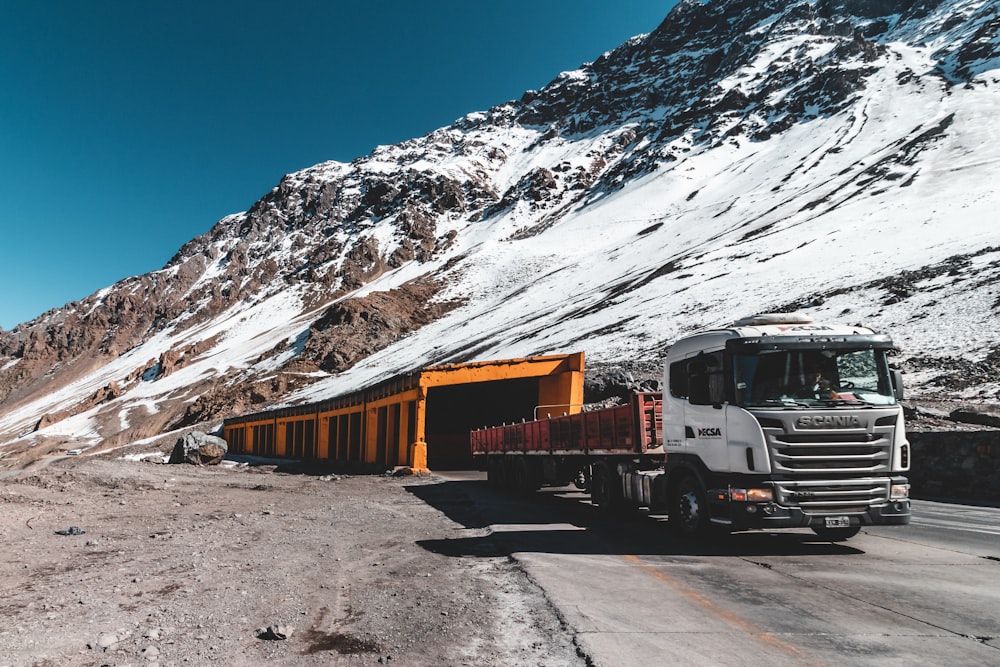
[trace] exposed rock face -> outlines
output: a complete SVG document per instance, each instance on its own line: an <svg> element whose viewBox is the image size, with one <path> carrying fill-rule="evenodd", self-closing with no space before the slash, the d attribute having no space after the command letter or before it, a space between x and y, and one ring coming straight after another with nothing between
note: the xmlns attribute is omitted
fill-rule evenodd
<svg viewBox="0 0 1000 667"><path fill-rule="evenodd" d="M432 302L432 298L441 287L430 281L418 281L387 292L376 292L364 297L343 300L330 307L311 326L310 333L298 362L290 365L292 370L315 363L322 370L332 373L341 372L404 335L436 319L458 304L453 302Z"/></svg>
<svg viewBox="0 0 1000 667"><path fill-rule="evenodd" d="M387 292L375 292L367 296L342 300L329 307L310 327L301 350L284 368L284 372L263 382L255 382L249 387L243 383L214 386L188 406L173 427L178 428L244 412L254 411L280 398L291 390L303 386L306 374L320 370L330 373L340 372L425 324L436 319L458 304L453 302L434 302L433 298L441 286L426 280L407 284ZM280 354L284 348L272 351Z"/></svg>
<svg viewBox="0 0 1000 667"><path fill-rule="evenodd" d="M569 212L601 200L695 152L736 144L767 142L804 123L849 111L875 75L900 57L889 52L892 44L941 44L930 70L902 68L897 83L944 91L963 86L987 86L999 52L997 5L938 0L827 0L793 3L776 0L683 0L654 32L633 39L577 70L559 75L548 86L416 139L380 148L350 163L327 162L287 176L247 211L222 218L210 231L186 243L163 269L125 280L0 334L0 443L91 411L101 416L100 436L107 444L260 408L324 375L340 373L445 314L465 297L454 286L482 230L498 224L504 241L531 240L559 224ZM848 197L919 183L918 169L900 173L948 135L953 118L943 117L916 129L906 141L864 167ZM681 261L670 258L659 270L609 288L607 304L667 274L682 278ZM485 349L505 335L502 328L481 333L468 349ZM806 211L836 204L819 195L801 204ZM749 242L773 232L767 225L747 230L742 239ZM597 307L582 304L565 317L579 319ZM359 296L354 293L388 277L384 287ZM205 368L174 384L172 380L200 363ZM904 299L906 285L886 285L888 291ZM693 250L681 259L697 264L702 257ZM676 198L698 201L697 188ZM840 137L831 139L829 153L839 150ZM263 312L281 312L262 325ZM642 233L653 233L661 223L649 223ZM824 296L794 294L789 300ZM805 168L789 164L789 174Z"/></svg>

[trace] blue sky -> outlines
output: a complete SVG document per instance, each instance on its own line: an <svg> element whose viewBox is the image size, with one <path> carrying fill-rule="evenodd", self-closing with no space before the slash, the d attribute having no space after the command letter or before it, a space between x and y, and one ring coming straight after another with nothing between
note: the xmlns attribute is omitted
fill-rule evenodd
<svg viewBox="0 0 1000 667"><path fill-rule="evenodd" d="M282 2L191 0L38 1L0 3L0 327L7 329L127 277L161 268L186 241L209 230L223 215L246 210L284 175L326 160L350 161L375 147L422 135L470 112L510 100L611 49L633 35L651 31L664 19L675 1L509 0L487 3L434 0L286 0Z"/></svg>

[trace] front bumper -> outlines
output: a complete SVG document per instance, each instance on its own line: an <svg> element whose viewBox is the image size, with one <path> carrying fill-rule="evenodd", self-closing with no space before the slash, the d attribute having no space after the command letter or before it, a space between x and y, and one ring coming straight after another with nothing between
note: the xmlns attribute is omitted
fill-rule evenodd
<svg viewBox="0 0 1000 667"><path fill-rule="evenodd" d="M731 503L728 508L728 515L712 516L713 523L730 525L734 530L751 529L810 527L824 527L829 516L845 516L851 526L904 525L909 524L911 516L910 500L899 500L880 505L870 506L862 513L845 513L841 515L823 514L810 514L797 507L782 507L773 503Z"/></svg>
<svg viewBox="0 0 1000 667"><path fill-rule="evenodd" d="M726 502L716 502L711 505L711 520L714 524L728 526L733 530L779 528L816 527L828 527L828 521L834 521L843 526L907 525L911 520L911 506L909 498L884 498L880 500L871 500L864 506L845 507L841 510L833 507L811 508L783 504L775 500L764 502L744 502L730 499ZM734 495L725 490L719 490L708 497L717 499L730 498ZM894 478L885 482L886 492L890 485L906 484L906 478Z"/></svg>

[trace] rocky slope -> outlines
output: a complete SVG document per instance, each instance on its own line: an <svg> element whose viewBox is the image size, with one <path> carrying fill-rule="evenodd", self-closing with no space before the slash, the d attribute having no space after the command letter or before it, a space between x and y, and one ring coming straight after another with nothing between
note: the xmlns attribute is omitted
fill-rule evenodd
<svg viewBox="0 0 1000 667"><path fill-rule="evenodd" d="M469 116L423 137L378 149L348 164L329 162L287 176L248 211L227 217L180 249L164 269L128 279L0 334L0 441L7 456L80 446L114 447L277 403L331 396L424 364L584 349L593 362L653 364L677 335L755 311L804 306L818 317L871 323L896 335L903 349L899 359L921 392L995 401L998 349L989 328L999 306L1000 251L992 222L998 195L995 174L1000 155L992 122L1000 111L1000 9L994 0L682 1L657 28L516 100Z"/></svg>

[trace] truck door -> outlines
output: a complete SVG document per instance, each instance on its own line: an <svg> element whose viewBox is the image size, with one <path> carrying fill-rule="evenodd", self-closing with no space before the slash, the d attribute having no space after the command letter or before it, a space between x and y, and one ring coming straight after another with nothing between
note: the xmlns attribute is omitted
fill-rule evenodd
<svg viewBox="0 0 1000 667"><path fill-rule="evenodd" d="M705 464L712 470L725 470L728 464L726 421L726 385L722 350L713 352L703 352L686 359L688 383L688 399L684 407L684 436L687 449L697 453Z"/></svg>

